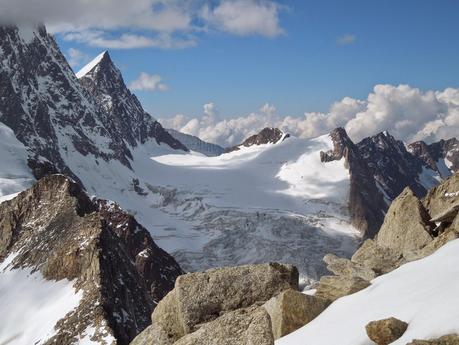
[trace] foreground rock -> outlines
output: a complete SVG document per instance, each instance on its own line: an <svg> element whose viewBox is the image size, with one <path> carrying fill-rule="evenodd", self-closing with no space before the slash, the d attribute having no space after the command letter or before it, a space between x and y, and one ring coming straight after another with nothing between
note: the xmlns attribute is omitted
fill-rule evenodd
<svg viewBox="0 0 459 345"><path fill-rule="evenodd" d="M310 322L315 318L329 305L328 301L315 296L310 296L294 290L289 289L274 297L264 304L263 307L268 313L270 317L272 326L272 332L275 340L296 330Z"/></svg>
<svg viewBox="0 0 459 345"><path fill-rule="evenodd" d="M411 189L407 188L394 200L387 213L382 226L376 238L376 243L383 247L389 248L408 259L414 252L423 248L433 239L432 232L436 225L429 221L431 218L419 199L416 197Z"/></svg>
<svg viewBox="0 0 459 345"><path fill-rule="evenodd" d="M375 321L373 321L366 325L366 330L368 337L378 345L387 345L393 342L401 337L405 332L408 326L408 324L402 321L392 317L391 318Z"/></svg>
<svg viewBox="0 0 459 345"><path fill-rule="evenodd" d="M55 325L55 335L44 344L72 344L90 329L94 329L93 341L103 343L110 339L119 344L127 344L150 323L149 317L155 305L172 287L177 276L183 273L172 257L155 245L148 231L115 204L104 201L91 201L78 185L62 175L51 175L40 180L32 187L11 200L0 204L0 262L6 257L14 257L9 269L29 267L40 272L46 280L58 280L67 279L74 282L75 289L83 292L80 304Z"/></svg>
<svg viewBox="0 0 459 345"><path fill-rule="evenodd" d="M244 309L239 309L227 313L211 322L205 324L196 331L181 338L173 345L195 345L208 344L231 345L243 344L248 345L273 345L274 341L271 329L271 323L270 318L266 311L262 308L254 307Z"/></svg>
<svg viewBox="0 0 459 345"><path fill-rule="evenodd" d="M427 340L414 340L408 344L406 345L459 345L459 336L457 335L447 335L441 337L437 339Z"/></svg>
<svg viewBox="0 0 459 345"><path fill-rule="evenodd" d="M328 306L328 301L312 296L304 295L298 291L298 272L294 266L275 263L214 269L203 272L187 274L179 277L176 281L174 289L159 303L152 315L152 324L133 341L131 345L162 345L221 344L235 345L258 344L262 345L274 344L274 340L299 328L312 320Z"/></svg>
<svg viewBox="0 0 459 345"><path fill-rule="evenodd" d="M350 260L338 257L329 254L324 257L328 270L335 275L322 277L317 287L317 296L330 300L334 300L345 295L354 293L370 285L370 281L378 276L389 272L408 262L428 256L445 244L459 237L459 184L459 174L456 173L439 185L431 190L423 201L417 198L408 187L394 200L387 213L380 231L374 240L367 239L354 254Z"/></svg>

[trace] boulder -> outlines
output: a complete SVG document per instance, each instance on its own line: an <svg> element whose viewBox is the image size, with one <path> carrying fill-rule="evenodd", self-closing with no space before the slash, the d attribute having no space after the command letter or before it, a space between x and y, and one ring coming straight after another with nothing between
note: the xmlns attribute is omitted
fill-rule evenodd
<svg viewBox="0 0 459 345"><path fill-rule="evenodd" d="M429 340L414 340L408 344L406 345L459 345L459 336L457 335L447 335L441 337L437 339Z"/></svg>
<svg viewBox="0 0 459 345"><path fill-rule="evenodd" d="M298 271L294 266L275 263L268 264L254 265L213 269L203 272L192 273L180 276L176 281L174 289L159 303L152 315L153 324L172 341L176 340L199 329L198 325L212 321L227 312L255 305L261 305L271 298L288 289L298 290Z"/></svg>
<svg viewBox="0 0 459 345"><path fill-rule="evenodd" d="M274 297L264 304L263 307L268 313L271 319L272 329L274 339L278 339L296 330L310 322L320 314L329 304L329 302L323 299L313 296L307 295L295 290L289 289Z"/></svg>
<svg viewBox="0 0 459 345"><path fill-rule="evenodd" d="M430 216L418 198L414 194L411 189L407 187L392 203L387 213L383 224L380 229L376 238L376 243L382 247L391 248L394 252L402 254L405 258L410 259L410 256L413 252L423 248L432 240L431 232L435 228L435 224L430 222Z"/></svg>
<svg viewBox="0 0 459 345"><path fill-rule="evenodd" d="M431 215L435 217L455 205L459 204L459 173L456 173L447 179L437 186L429 191L423 200L424 205Z"/></svg>
<svg viewBox="0 0 459 345"><path fill-rule="evenodd" d="M173 344L175 345L211 345L215 344L222 345L274 345L274 341L271 329L271 322L268 313L262 308L253 306L249 308L244 308L228 312L214 320L202 325L194 332L183 337Z"/></svg>
<svg viewBox="0 0 459 345"><path fill-rule="evenodd" d="M360 278L365 280L370 281L376 277L376 273L372 269L365 266L359 263L356 263L344 258L340 258L333 254L327 254L323 259L327 264L327 269L336 275Z"/></svg>
<svg viewBox="0 0 459 345"><path fill-rule="evenodd" d="M393 342L401 337L405 332L408 326L408 324L402 321L392 317L391 318L375 321L369 323L365 326L368 337L378 345L387 345Z"/></svg>
<svg viewBox="0 0 459 345"><path fill-rule="evenodd" d="M339 276L325 276L320 279L315 296L326 300L333 301L341 297L352 294L366 288L370 285L370 282L361 278L357 277Z"/></svg>
<svg viewBox="0 0 459 345"><path fill-rule="evenodd" d="M393 270L398 267L405 262L402 256L390 248L386 248L379 245L373 240L369 239L364 242L361 246L354 254L351 259L351 262L362 265L363 266L374 271L378 275L384 274L389 272Z"/></svg>

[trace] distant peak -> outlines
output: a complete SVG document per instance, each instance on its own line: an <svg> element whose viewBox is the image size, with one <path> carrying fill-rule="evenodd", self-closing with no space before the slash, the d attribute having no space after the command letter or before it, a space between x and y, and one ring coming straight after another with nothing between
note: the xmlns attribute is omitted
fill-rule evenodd
<svg viewBox="0 0 459 345"><path fill-rule="evenodd" d="M91 61L77 72L76 75L78 79L80 79L90 72L97 66L105 59L110 58L108 51L103 51Z"/></svg>

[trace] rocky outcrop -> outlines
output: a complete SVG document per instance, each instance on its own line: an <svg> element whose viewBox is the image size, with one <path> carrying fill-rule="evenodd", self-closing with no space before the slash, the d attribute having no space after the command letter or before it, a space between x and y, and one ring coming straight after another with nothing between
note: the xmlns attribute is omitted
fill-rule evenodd
<svg viewBox="0 0 459 345"><path fill-rule="evenodd" d="M447 178L452 173L459 171L459 142L455 137L447 140L441 140L431 144L427 144L421 140L408 145L408 151L420 159L433 170L437 171L443 178Z"/></svg>
<svg viewBox="0 0 459 345"><path fill-rule="evenodd" d="M272 298L262 306L268 313L270 317L272 326L272 331L274 339L278 339L296 330L310 322L315 318L329 305L328 301L315 296L307 295L293 289L289 289Z"/></svg>
<svg viewBox="0 0 459 345"><path fill-rule="evenodd" d="M368 337L378 345L387 345L393 342L401 337L405 332L408 326L408 324L402 321L392 317L391 318L375 321L368 323L365 328L367 333Z"/></svg>
<svg viewBox="0 0 459 345"><path fill-rule="evenodd" d="M432 241L435 224L430 221L430 216L420 201L408 187L393 201L388 211L376 238L376 243L382 247L389 248L408 259L415 252L425 247L428 243Z"/></svg>
<svg viewBox="0 0 459 345"><path fill-rule="evenodd" d="M241 146L248 147L255 145L270 144L274 144L284 140L289 137L289 134L285 134L284 132L277 128L272 128L266 127L258 133L249 137L245 141L238 145L226 149L225 152L230 152L239 150Z"/></svg>
<svg viewBox="0 0 459 345"><path fill-rule="evenodd" d="M271 318L264 308L259 307L271 299L288 290L298 291L298 270L293 266L274 263L269 264L251 265L214 269L203 272L191 273L180 276L176 281L174 289L159 303L152 315L152 325L142 333L134 340L133 344L153 344L157 345L200 344L211 341L220 344L273 344L273 335L271 323ZM311 309L310 316L319 309L318 305L310 304ZM281 298L281 301L292 301L289 294ZM282 303L284 315L286 312L285 303Z"/></svg>
<svg viewBox="0 0 459 345"><path fill-rule="evenodd" d="M455 334L451 335L446 335L441 337L437 339L425 340L414 340L408 344L406 345L459 345L459 335L453 335Z"/></svg>
<svg viewBox="0 0 459 345"><path fill-rule="evenodd" d="M62 175L50 175L40 180L31 188L21 193L15 198L0 204L0 261L11 255L15 255L10 268L28 267L40 271L45 279L52 280L67 279L74 282L74 287L83 292L80 305L55 325L56 334L45 343L70 344L89 328L96 329L93 340L101 340L109 334L120 344L127 344L150 323L149 317L155 305L172 287L177 276L183 273L173 258L155 245L148 231L135 221L133 217L122 211L116 204L99 200L92 200L84 193L79 185Z"/></svg>
<svg viewBox="0 0 459 345"><path fill-rule="evenodd" d="M324 257L328 270L335 275L322 277L318 283L316 296L331 300L356 292L370 285L370 281L377 276L390 272L405 263L428 256L445 244L459 237L459 193L454 192L458 189L459 174L456 173L438 186L430 190L423 201L417 198L408 187L393 202L387 213L383 224L375 239L367 239L350 259L340 258L330 254ZM437 214L436 218L431 216Z"/></svg>
<svg viewBox="0 0 459 345"><path fill-rule="evenodd" d="M274 341L271 329L271 324L270 317L263 308L253 307L231 311L214 320L203 325L196 331L183 337L173 344L176 345L199 345L209 343L223 345L273 345Z"/></svg>

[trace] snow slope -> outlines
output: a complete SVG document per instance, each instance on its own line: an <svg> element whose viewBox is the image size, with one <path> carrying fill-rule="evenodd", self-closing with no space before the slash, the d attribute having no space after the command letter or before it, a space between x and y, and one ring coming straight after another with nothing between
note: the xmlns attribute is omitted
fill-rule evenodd
<svg viewBox="0 0 459 345"><path fill-rule="evenodd" d="M370 345L374 343L368 339L365 330L365 325L370 321L394 317L409 323L409 327L403 336L391 345L405 345L413 339L430 339L453 333L459 333L459 296L457 292L459 288L459 240L455 240L445 245L432 255L423 259L406 264L394 271L373 280L371 286L355 294L338 299L312 322L295 332L276 341L276 345L329 345L333 344L348 345Z"/></svg>
<svg viewBox="0 0 459 345"><path fill-rule="evenodd" d="M349 177L343 161L321 163L319 152L332 149L332 141L327 135L313 140L290 138L281 143L253 146L216 157L178 153L167 146L149 142L132 149L132 170L116 161L96 160L81 156L78 152L61 152L67 165L81 179L89 193L117 202L136 216L138 220L148 228L157 244L175 257L184 269L192 271L206 269L212 267L271 261L287 262L298 266L304 280L316 279L326 271L321 258L329 251L345 257L350 255L357 247L358 233L350 224L347 208ZM135 191L134 179L139 179L140 194Z"/></svg>
<svg viewBox="0 0 459 345"><path fill-rule="evenodd" d="M0 122L0 202L14 197L16 193L21 191L31 186L34 182L34 178L27 165L27 153L23 144L17 140L12 130L4 124Z"/></svg>
<svg viewBox="0 0 459 345"><path fill-rule="evenodd" d="M42 344L55 334L54 325L78 305L82 296L82 292L76 292L73 287L73 283L67 280L55 281L45 280L40 272L33 272L32 268L12 269L9 266L16 255L12 254L4 260L0 267L0 304L1 308L0 319L0 344L18 345L27 344Z"/></svg>
<svg viewBox="0 0 459 345"><path fill-rule="evenodd" d="M95 67L97 66L102 59L106 53L106 51L103 52L97 56L82 68L75 74L78 79L82 78L83 77L88 73Z"/></svg>

